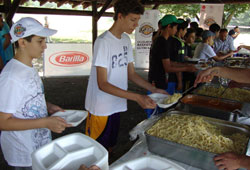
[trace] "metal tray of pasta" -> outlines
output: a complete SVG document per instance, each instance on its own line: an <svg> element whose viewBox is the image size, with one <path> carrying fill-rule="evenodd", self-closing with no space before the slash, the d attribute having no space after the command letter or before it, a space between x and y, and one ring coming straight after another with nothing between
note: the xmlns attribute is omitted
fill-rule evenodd
<svg viewBox="0 0 250 170"><path fill-rule="evenodd" d="M189 94L185 96L184 96L177 105L175 109L178 110L182 111L196 114L211 117L234 122L237 120L237 113L233 111L237 110L241 110L243 105L241 102L233 101L225 99L215 99L214 97L195 95L197 94Z"/></svg>
<svg viewBox="0 0 250 170"><path fill-rule="evenodd" d="M236 153L250 155L249 142L250 132L250 128L247 126L227 121L207 117L203 116L199 116L189 113L173 110L163 114L159 120L145 131L146 138L149 151L158 155L178 161L199 168L207 170L217 170L216 166L214 165L213 158L217 154L231 151Z"/></svg>
<svg viewBox="0 0 250 170"><path fill-rule="evenodd" d="M220 98L234 101L238 101L244 103L242 102L249 103L250 103L250 90L247 88L228 88L222 96L219 95L224 91L225 87L218 84L207 83L195 89L190 93L195 94L206 96L215 97L221 96L220 97Z"/></svg>

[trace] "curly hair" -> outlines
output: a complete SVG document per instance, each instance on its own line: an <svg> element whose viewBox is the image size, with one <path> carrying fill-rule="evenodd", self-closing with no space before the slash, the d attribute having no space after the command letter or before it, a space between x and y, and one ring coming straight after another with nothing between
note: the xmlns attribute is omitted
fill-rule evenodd
<svg viewBox="0 0 250 170"><path fill-rule="evenodd" d="M118 13L120 13L124 16L126 16L130 13L135 14L141 14L141 16L144 12L144 7L136 0L117 0L114 6L115 16L114 14L114 19L116 22L118 15Z"/></svg>

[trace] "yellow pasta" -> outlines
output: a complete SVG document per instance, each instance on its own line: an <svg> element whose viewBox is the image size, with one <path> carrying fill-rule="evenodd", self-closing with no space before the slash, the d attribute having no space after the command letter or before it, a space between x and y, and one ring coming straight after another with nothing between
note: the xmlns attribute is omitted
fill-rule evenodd
<svg viewBox="0 0 250 170"><path fill-rule="evenodd" d="M160 120L146 132L153 136L155 136L174 142L179 143L193 147L198 148L202 150L218 154L226 152L234 152L239 154L243 154L245 150L248 141L248 137L244 135L239 133L233 134L230 136L226 136L222 134L220 130L213 125L203 120L202 116L178 115L170 115L172 116L167 116Z"/></svg>
<svg viewBox="0 0 250 170"><path fill-rule="evenodd" d="M174 94L165 99L164 99L163 103L166 104L170 104L175 102L179 100L182 96L182 94L178 93L174 93Z"/></svg>
<svg viewBox="0 0 250 170"><path fill-rule="evenodd" d="M237 88L230 88L225 91L225 93L220 97L224 98L238 101L243 102L250 102L250 90L243 89ZM225 88L222 86L218 87L214 87L210 86L211 87L205 86L204 86L200 89L199 89L197 93L200 94L210 96L217 97L223 92Z"/></svg>

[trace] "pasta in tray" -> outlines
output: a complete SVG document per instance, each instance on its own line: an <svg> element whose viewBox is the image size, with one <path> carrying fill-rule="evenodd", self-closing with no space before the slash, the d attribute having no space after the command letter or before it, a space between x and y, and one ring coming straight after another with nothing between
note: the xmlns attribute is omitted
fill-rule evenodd
<svg viewBox="0 0 250 170"><path fill-rule="evenodd" d="M148 134L154 136L158 137L174 142L179 143L217 154L227 152L234 152L239 154L243 154L245 150L248 141L248 137L242 134L237 133L230 136L226 136L222 134L220 130L219 130L213 125L203 120L202 116L178 115L170 115L172 116L167 116L160 120L147 131Z"/></svg>
<svg viewBox="0 0 250 170"><path fill-rule="evenodd" d="M243 89L237 88L228 88L222 96L221 96L222 98L234 100L242 102L250 102L250 90ZM225 88L222 86L218 87L208 86L203 86L202 88L198 90L198 94L210 96L217 97L223 92Z"/></svg>

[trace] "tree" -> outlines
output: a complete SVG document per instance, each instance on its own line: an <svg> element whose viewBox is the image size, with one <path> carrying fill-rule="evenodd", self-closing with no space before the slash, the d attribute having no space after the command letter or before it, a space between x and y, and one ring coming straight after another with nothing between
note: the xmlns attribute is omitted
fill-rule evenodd
<svg viewBox="0 0 250 170"><path fill-rule="evenodd" d="M181 17L185 18L189 17L190 18L197 18L197 20L199 20L200 6L200 4L192 4L178 5L174 4L176 5L161 5L159 8L159 10L163 13L168 13L178 16L176 17ZM241 14L244 13L250 9L250 4L225 4L224 9L223 19L222 23L222 27L225 27L225 29L230 22L233 17L237 17Z"/></svg>

